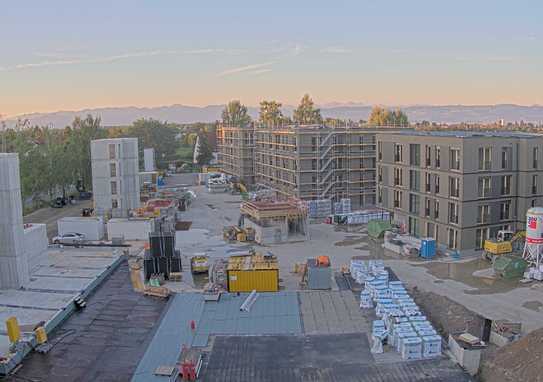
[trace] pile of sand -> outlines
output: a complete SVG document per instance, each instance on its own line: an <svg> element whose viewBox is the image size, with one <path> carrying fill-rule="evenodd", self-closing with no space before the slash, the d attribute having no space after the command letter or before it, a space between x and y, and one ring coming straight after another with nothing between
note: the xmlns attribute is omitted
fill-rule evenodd
<svg viewBox="0 0 543 382"><path fill-rule="evenodd" d="M518 382L534 382L543 381L543 328L532 332L520 339L497 350L487 358L483 362L480 373L480 380L487 382L507 382L511 381Z"/></svg>

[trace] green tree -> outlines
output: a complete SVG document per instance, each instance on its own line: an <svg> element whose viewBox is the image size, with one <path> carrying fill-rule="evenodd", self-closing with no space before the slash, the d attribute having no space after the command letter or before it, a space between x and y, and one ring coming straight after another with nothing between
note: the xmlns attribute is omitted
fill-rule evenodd
<svg viewBox="0 0 543 382"><path fill-rule="evenodd" d="M375 126L390 126L405 127L409 124L407 115L399 109L392 111L392 112L385 108L378 106L372 107L372 110L369 119L368 124Z"/></svg>
<svg viewBox="0 0 543 382"><path fill-rule="evenodd" d="M250 116L248 115L248 111L247 107L241 104L239 100L233 100L228 103L222 113L222 120L225 125L232 126L241 127L245 127L250 124L251 120Z"/></svg>
<svg viewBox="0 0 543 382"><path fill-rule="evenodd" d="M267 101L265 100L260 103L259 121L268 126L273 126L280 125L284 120L284 118L281 110L282 104L275 101Z"/></svg>
<svg viewBox="0 0 543 382"><path fill-rule="evenodd" d="M135 121L132 125L124 128L119 132L115 133L121 136L138 138L138 145L140 153L140 159L143 159L143 150L146 148L154 148L157 156L157 168L165 168L168 162L176 159L176 152L179 146L177 139L177 135L181 132L176 125L170 124L153 119L140 119Z"/></svg>
<svg viewBox="0 0 543 382"><path fill-rule="evenodd" d="M315 109L313 101L308 94L305 94L302 99L298 108L294 110L293 117L294 122L302 125L309 124L315 124L322 123L322 117L319 109Z"/></svg>
<svg viewBox="0 0 543 382"><path fill-rule="evenodd" d="M198 154L196 159L198 164L200 165L204 165L209 163L209 161L213 158L211 145L209 144L209 140L205 134L200 134L199 137L199 149Z"/></svg>

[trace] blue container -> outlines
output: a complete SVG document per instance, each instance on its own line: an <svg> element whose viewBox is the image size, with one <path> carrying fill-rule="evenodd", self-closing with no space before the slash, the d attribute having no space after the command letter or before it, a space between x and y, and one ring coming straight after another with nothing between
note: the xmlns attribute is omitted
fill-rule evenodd
<svg viewBox="0 0 543 382"><path fill-rule="evenodd" d="M434 257L436 253L436 244L435 239L429 238L424 238L426 239L422 239L420 256L426 259L430 259Z"/></svg>

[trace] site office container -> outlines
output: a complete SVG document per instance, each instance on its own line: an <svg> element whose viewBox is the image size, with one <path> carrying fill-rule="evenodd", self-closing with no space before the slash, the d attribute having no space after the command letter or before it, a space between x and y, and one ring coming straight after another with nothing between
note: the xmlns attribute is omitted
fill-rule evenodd
<svg viewBox="0 0 543 382"><path fill-rule="evenodd" d="M276 259L266 259L261 255L255 255L253 256L233 256L229 259L229 263L227 269L227 284L229 292L250 292L255 289L258 292L275 292L279 290L279 273L278 264Z"/></svg>

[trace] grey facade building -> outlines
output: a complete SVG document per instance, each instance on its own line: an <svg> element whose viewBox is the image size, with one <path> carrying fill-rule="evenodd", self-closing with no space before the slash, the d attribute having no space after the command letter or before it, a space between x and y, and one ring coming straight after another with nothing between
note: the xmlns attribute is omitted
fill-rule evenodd
<svg viewBox="0 0 543 382"><path fill-rule="evenodd" d="M391 134L377 134L377 199L378 205L392 212L396 222L404 226L406 231L415 236L436 238L438 243L452 249L471 251L482 249L485 239L494 237L499 229L524 230L527 208L543 204L543 136L518 132L421 131L405 131Z"/></svg>
<svg viewBox="0 0 543 382"><path fill-rule="evenodd" d="M139 161L138 146L138 138L119 138L115 139L103 139L91 141L91 151L93 194L95 211L98 216L110 214L114 217L127 217L130 210L140 207Z"/></svg>

